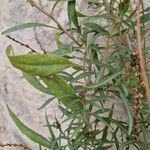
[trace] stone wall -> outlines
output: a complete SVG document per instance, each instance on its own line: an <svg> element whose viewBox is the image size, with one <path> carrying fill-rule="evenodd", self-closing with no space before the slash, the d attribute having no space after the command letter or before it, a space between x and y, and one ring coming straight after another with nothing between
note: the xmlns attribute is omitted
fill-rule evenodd
<svg viewBox="0 0 150 150"><path fill-rule="evenodd" d="M6 57L5 53L5 49L8 44L12 44L16 53L19 54L28 52L27 49L11 41L4 36L0 35L0 58L1 62L0 69L0 111L1 109L0 116L0 144L11 143L21 143L35 149L35 144L33 143L24 136L21 133L14 124L8 114L6 107L7 103L16 113L19 118L25 122L25 124L44 135L47 135L47 129L43 128L43 122L45 122L45 110L37 111L37 109L50 97L36 90L25 81L22 77L21 72L11 66ZM54 23L34 8L27 4L25 0L0 0L0 32L1 32L10 27L14 25L26 22L35 22L37 21L43 23L48 23L54 25ZM10 35L18 40L28 44L35 49L39 51L42 49L49 51L54 50L55 45L54 40L54 31L50 29L42 28L37 28L35 29L31 29L20 31L10 34ZM55 115L59 117L59 115L56 102L52 102L49 107L46 108L50 121L54 120ZM66 20L66 12L63 11L62 8L56 10L56 14L59 20L65 25L67 21ZM50 10L51 4L45 0L46 1L42 1L42 5L45 9Z"/></svg>

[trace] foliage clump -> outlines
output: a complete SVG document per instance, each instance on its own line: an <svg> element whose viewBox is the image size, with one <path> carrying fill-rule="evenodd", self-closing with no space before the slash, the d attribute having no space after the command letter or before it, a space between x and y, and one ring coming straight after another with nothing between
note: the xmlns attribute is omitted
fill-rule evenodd
<svg viewBox="0 0 150 150"><path fill-rule="evenodd" d="M20 130L29 138L40 145L40 149L59 150L75 150L79 149L88 150L101 150L114 149L118 150L129 149L135 149L144 150L149 149L149 106L149 85L147 81L148 77L147 75L149 71L147 67L149 62L149 48L146 39L149 33L150 9L142 7L143 3L139 2L135 8L129 0L117 1L119 0L86 0L89 10L92 14L85 14L85 12L79 12L77 8L77 4L76 0L56 1L51 13L48 13L36 3L32 0L29 0L30 5L36 8L51 19L56 23L56 27L41 23L37 23L33 22L21 24L10 28L2 33L10 39L31 50L28 54L15 55L11 45L7 47L6 52L11 64L22 71L24 77L33 87L46 94L53 96L39 108L44 109L52 101L57 99L60 103L59 107L62 114L62 122L56 118L55 123L50 123L46 114L46 125L51 136L47 138L37 133L26 126L21 122L7 105L11 117ZM42 53L37 52L29 46L9 36L8 34L15 31L38 26L42 27L53 28L56 32L56 38L57 50L53 52L48 52L42 51ZM67 3L69 25L65 29L61 24L54 16L55 8L60 3ZM122 108L126 113L127 121L121 120L114 115L115 109L115 103L110 106L106 105L110 95L114 97L123 104ZM71 40L70 44L61 41L64 35L67 35ZM61 128L64 123L68 124L66 129ZM59 130L59 134L55 135L55 130ZM70 72L66 71L69 67L72 71ZM78 64L74 62L80 62Z"/></svg>

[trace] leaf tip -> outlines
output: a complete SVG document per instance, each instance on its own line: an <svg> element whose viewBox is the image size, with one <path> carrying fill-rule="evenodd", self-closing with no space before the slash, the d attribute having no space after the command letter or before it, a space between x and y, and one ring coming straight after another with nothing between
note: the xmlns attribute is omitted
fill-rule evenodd
<svg viewBox="0 0 150 150"><path fill-rule="evenodd" d="M14 54L12 45L8 45L6 49L6 55L9 56L11 52Z"/></svg>

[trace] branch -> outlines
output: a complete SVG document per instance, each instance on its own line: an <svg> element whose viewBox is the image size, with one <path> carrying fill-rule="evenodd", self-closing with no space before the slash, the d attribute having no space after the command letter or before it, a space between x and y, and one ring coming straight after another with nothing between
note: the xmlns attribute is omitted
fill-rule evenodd
<svg viewBox="0 0 150 150"><path fill-rule="evenodd" d="M36 8L48 17L54 21L57 25L59 29L68 35L68 38L69 36L71 40L72 38L72 42L73 41L80 47L83 45L79 43L69 32L64 29L64 28L60 23L53 15L48 13L41 8L40 9L40 5L39 7L33 0L27 0L28 4L29 2L31 6Z"/></svg>
<svg viewBox="0 0 150 150"><path fill-rule="evenodd" d="M36 28L32 29L34 30L35 38L35 39L41 50L45 55L46 53L46 52L43 46L42 45L42 44L39 39L38 36L37 31L36 33Z"/></svg>
<svg viewBox="0 0 150 150"><path fill-rule="evenodd" d="M36 50L35 50L28 45L21 42L15 39L8 35L6 35L6 37L19 44L22 46L23 46L29 49L33 52L36 53Z"/></svg>
<svg viewBox="0 0 150 150"><path fill-rule="evenodd" d="M137 51L139 58L139 62L141 69L141 73L143 80L146 93L146 95L149 107L150 109L150 91L149 82L145 68L145 61L143 57L142 48L143 46L142 45L141 30L140 14L141 10L141 0L138 0L137 5L137 10L136 19L137 23L136 26L136 30L137 46Z"/></svg>
<svg viewBox="0 0 150 150"><path fill-rule="evenodd" d="M25 146L21 144L0 144L0 147L4 148L5 147L20 147L24 149L25 150L32 150L32 149Z"/></svg>
<svg viewBox="0 0 150 150"><path fill-rule="evenodd" d="M139 0L139 1L136 7L133 12L129 15L129 18L132 18L137 12L139 8L142 3L142 0Z"/></svg>

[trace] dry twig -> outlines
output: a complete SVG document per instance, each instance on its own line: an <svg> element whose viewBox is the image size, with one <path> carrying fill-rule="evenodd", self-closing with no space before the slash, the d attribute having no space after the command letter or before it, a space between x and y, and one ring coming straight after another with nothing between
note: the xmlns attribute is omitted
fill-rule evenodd
<svg viewBox="0 0 150 150"><path fill-rule="evenodd" d="M69 35L67 36L71 38L69 39L71 39L80 47L83 45L79 43L69 32L64 29L64 28L60 23L53 15L48 13L45 11L32 0L27 0L27 2L31 4L31 6L36 8L44 14L55 22L60 30L62 31L67 35Z"/></svg>
<svg viewBox="0 0 150 150"><path fill-rule="evenodd" d="M14 38L10 37L12 36L6 35L6 37L19 44L22 46L23 46L29 49L33 52L36 53L36 52L37 51L32 48L27 44L25 44L19 41Z"/></svg>
<svg viewBox="0 0 150 150"><path fill-rule="evenodd" d="M19 147L24 149L25 150L33 150L31 148L27 147L22 144L10 144L6 143L8 144L0 144L0 147L4 148L5 147L15 147L18 148L16 147L20 148Z"/></svg>
<svg viewBox="0 0 150 150"><path fill-rule="evenodd" d="M42 52L46 54L46 51L43 46L38 37L38 35L36 29L37 28L32 29L34 30L35 38L36 41L40 48Z"/></svg>

